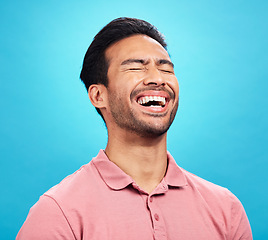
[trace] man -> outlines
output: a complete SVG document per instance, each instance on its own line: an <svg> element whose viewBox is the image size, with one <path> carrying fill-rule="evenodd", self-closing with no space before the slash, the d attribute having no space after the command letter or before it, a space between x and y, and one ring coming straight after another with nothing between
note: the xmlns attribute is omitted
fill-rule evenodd
<svg viewBox="0 0 268 240"><path fill-rule="evenodd" d="M243 207L237 198L226 189L208 182L178 167L175 161L167 151L166 139L168 130L175 116L178 106L179 88L172 63L166 49L166 44L161 34L149 23L141 20L128 18L119 18L106 25L95 37L85 56L82 70L81 77L87 89L90 100L105 121L108 133L108 142L105 150L101 150L98 155L89 163L44 194L32 208L16 239L100 239L133 240L166 239L170 240L187 239L191 240L198 239L210 240L225 239L252 239L249 223Z"/></svg>

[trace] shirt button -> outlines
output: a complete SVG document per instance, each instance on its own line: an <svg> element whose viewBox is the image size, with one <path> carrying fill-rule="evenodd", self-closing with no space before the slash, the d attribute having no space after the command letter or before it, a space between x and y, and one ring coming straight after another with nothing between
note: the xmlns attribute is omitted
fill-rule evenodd
<svg viewBox="0 0 268 240"><path fill-rule="evenodd" d="M151 197L149 201L152 203L153 201L153 199Z"/></svg>
<svg viewBox="0 0 268 240"><path fill-rule="evenodd" d="M159 215L158 214L154 214L154 217L156 221L159 221Z"/></svg>

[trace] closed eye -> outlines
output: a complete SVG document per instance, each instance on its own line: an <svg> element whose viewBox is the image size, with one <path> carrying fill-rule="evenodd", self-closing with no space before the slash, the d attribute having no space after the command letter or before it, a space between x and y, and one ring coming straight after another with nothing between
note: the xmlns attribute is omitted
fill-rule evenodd
<svg viewBox="0 0 268 240"><path fill-rule="evenodd" d="M128 70L132 71L136 71L143 70L143 68L129 68Z"/></svg>
<svg viewBox="0 0 268 240"><path fill-rule="evenodd" d="M170 70L168 70L160 69L161 72L167 73L174 74L174 72Z"/></svg>

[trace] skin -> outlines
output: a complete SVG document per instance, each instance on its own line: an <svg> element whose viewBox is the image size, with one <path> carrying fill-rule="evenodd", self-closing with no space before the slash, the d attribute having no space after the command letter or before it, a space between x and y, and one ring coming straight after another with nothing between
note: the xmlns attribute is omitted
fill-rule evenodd
<svg viewBox="0 0 268 240"><path fill-rule="evenodd" d="M177 79L174 73L173 65L167 52L157 41L145 35L135 35L119 41L112 45L106 50L105 55L109 64L107 76L108 76L108 87L98 84L89 86L89 97L93 105L101 110L105 120L108 132L108 142L105 151L109 159L117 165L125 172L132 177L137 184L145 191L150 194L161 181L165 174L167 167L167 131L175 117L178 105L179 93L179 87ZM165 107L146 107L139 104L137 100L146 96L160 96L166 99Z"/></svg>

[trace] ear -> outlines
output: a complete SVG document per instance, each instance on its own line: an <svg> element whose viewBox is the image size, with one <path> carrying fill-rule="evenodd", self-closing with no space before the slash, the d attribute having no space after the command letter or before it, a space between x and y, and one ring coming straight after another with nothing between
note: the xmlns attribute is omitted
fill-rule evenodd
<svg viewBox="0 0 268 240"><path fill-rule="evenodd" d="M107 100L107 89L104 85L100 84L93 84L89 87L88 92L89 98L93 106L100 109L103 108L105 108L107 103L106 98Z"/></svg>

